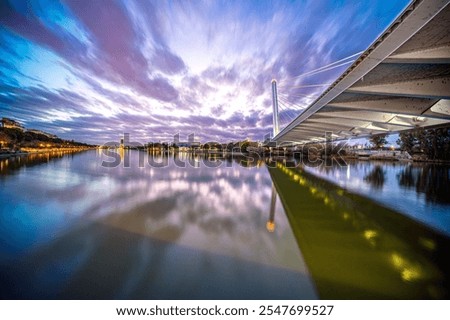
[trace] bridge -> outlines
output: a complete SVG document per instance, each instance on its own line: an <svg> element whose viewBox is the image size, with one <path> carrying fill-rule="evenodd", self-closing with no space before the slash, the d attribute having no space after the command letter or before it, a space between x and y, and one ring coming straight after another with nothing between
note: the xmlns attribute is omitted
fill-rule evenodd
<svg viewBox="0 0 450 320"><path fill-rule="evenodd" d="M359 138L374 135L408 130L420 127L436 127L450 124L450 0L413 0L410 4L373 44L358 57L339 78L326 89L322 94L280 131L278 129L279 116L278 112L279 104L276 80L272 82L274 117L274 142L302 144L325 140L325 131L332 132L332 138L338 140L354 137Z"/></svg>

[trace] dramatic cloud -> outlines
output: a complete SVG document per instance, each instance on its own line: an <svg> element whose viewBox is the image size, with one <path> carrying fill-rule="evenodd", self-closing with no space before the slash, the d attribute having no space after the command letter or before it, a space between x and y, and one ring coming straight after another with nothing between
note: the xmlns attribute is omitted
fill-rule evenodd
<svg viewBox="0 0 450 320"><path fill-rule="evenodd" d="M160 1L68 0L61 3L43 1L0 1L0 116L15 118L27 127L48 131L64 138L96 143L118 140L123 133L130 133L133 140L142 142L171 139L178 132L183 140L192 132L204 141L223 141L249 138L260 140L271 131L271 79L277 79L279 86L281 127L285 126L293 119L348 67L349 63L318 73L313 70L353 55L367 48L410 1L406 0L361 1L353 2L319 0L293 1Z"/></svg>

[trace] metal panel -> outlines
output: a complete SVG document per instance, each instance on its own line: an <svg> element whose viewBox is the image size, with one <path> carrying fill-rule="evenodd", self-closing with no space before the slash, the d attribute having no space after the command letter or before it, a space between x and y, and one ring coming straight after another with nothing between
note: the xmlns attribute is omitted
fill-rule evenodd
<svg viewBox="0 0 450 320"><path fill-rule="evenodd" d="M370 47L324 93L275 137L278 142L294 138L302 141L314 139L321 139L324 131L334 131L337 137L362 136L386 132L399 131L416 127L426 127L450 123L450 57L450 11L449 0L431 0L427 1L414 1Z"/></svg>

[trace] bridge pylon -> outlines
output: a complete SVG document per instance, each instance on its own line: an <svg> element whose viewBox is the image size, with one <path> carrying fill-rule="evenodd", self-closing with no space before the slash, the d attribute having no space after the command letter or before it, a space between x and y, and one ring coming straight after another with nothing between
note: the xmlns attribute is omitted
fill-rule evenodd
<svg viewBox="0 0 450 320"><path fill-rule="evenodd" d="M278 106L277 87L277 83L275 79L273 79L271 83L272 83L272 90L273 110L273 137L275 137L279 132L279 121Z"/></svg>

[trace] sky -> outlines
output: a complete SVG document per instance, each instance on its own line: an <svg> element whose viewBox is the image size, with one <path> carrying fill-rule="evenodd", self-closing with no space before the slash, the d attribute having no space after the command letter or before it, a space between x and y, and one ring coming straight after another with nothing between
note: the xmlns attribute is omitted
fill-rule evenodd
<svg viewBox="0 0 450 320"><path fill-rule="evenodd" d="M271 80L277 79L280 108L281 129L310 104L380 35L408 4L409 0L346 1L342 0L264 1L217 1L71 0L60 2L49 0L36 1L0 0L0 117L8 117L19 121L27 128L39 129L67 139L97 144L118 141L124 133L130 133L131 140L144 143L151 141L173 141L173 136L179 132L182 141L193 132L201 142L211 141L226 142L246 139L261 140L272 131L272 113Z"/></svg>

